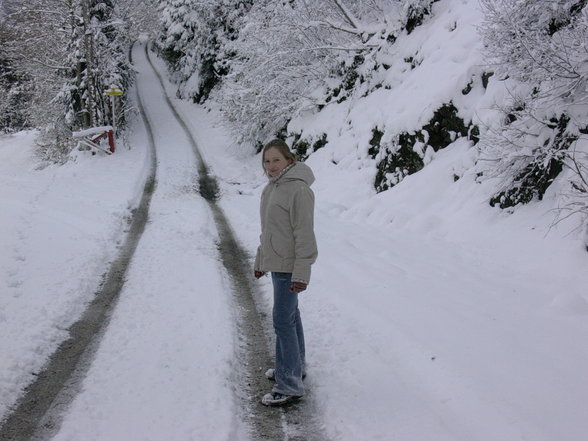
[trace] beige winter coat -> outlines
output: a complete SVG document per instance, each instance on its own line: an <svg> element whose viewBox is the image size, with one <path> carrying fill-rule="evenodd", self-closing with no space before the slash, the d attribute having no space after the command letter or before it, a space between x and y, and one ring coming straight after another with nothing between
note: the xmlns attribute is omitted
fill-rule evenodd
<svg viewBox="0 0 588 441"><path fill-rule="evenodd" d="M255 271L292 273L292 281L297 282L310 283L311 266L316 260L318 254L314 230L314 195L310 187L315 179L311 169L304 163L297 162L286 168L277 178L272 178L263 191L260 204L261 226L260 244L258 248L254 267Z"/></svg>

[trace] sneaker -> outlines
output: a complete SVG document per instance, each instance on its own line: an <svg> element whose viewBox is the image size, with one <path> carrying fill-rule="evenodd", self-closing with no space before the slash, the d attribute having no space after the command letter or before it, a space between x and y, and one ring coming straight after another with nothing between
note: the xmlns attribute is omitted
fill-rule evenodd
<svg viewBox="0 0 588 441"><path fill-rule="evenodd" d="M275 392L271 392L263 396L261 403L266 406L280 406L296 401L301 397L297 396L286 395Z"/></svg>
<svg viewBox="0 0 588 441"><path fill-rule="evenodd" d="M276 381L275 378L275 370L274 368L270 368L265 372L265 376L268 380L272 381ZM306 374L304 373L303 372L302 378L303 380L306 378Z"/></svg>

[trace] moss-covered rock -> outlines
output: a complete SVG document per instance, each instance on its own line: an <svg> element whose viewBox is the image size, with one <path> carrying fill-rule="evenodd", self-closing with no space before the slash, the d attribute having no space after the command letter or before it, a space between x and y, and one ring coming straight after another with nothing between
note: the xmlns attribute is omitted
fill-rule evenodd
<svg viewBox="0 0 588 441"><path fill-rule="evenodd" d="M510 186L505 190L500 192L491 198L489 202L492 207L498 205L502 209L512 207L518 204L526 204L536 199L541 200L549 187L563 169L567 151L573 142L577 140L577 136L568 134L566 130L570 119L567 115L562 115L557 119L550 120L551 128L556 131L551 149L542 152L538 147L535 156L530 162L514 179Z"/></svg>
<svg viewBox="0 0 588 441"><path fill-rule="evenodd" d="M327 135L325 132L318 140L314 142L313 147L313 152L315 152L326 145L328 141L327 140Z"/></svg>
<svg viewBox="0 0 588 441"><path fill-rule="evenodd" d="M397 184L408 175L418 172L425 166L424 158L428 149L437 151L446 147L460 137L466 137L476 143L479 139L479 129L471 123L467 125L457 114L458 110L451 102L444 105L435 112L432 119L419 130L413 133L401 132L394 141L388 145L383 145L382 141L384 133L376 127L372 131L372 136L368 153L373 159L379 159L374 186L377 192L382 192Z"/></svg>
<svg viewBox="0 0 588 441"><path fill-rule="evenodd" d="M379 153L381 146L381 141L384 133L375 126L372 130L372 137L369 142L370 146L372 146L368 149L368 153L374 160Z"/></svg>
<svg viewBox="0 0 588 441"><path fill-rule="evenodd" d="M410 148L409 144L402 144L395 153L391 153L378 163L378 170L376 178L375 187L377 192L385 191L397 184L405 177L409 175L417 172L424 167L424 163L419 154Z"/></svg>
<svg viewBox="0 0 588 441"><path fill-rule="evenodd" d="M425 17L430 14L432 4L439 0L428 0L420 3L409 6L407 13L404 27L409 35L416 27L421 25L424 21Z"/></svg>
<svg viewBox="0 0 588 441"><path fill-rule="evenodd" d="M466 126L462 118L457 115L458 109L451 103L445 104L435 112L431 121L422 128L421 133L425 131L428 135L427 144L437 151L446 147L459 137L467 136L469 131L469 126Z"/></svg>
<svg viewBox="0 0 588 441"><path fill-rule="evenodd" d="M294 140L292 144L292 149L296 154L298 158L302 161L306 160L310 155L326 145L328 141L327 140L327 135L323 134L314 141L314 138L306 139L301 139L301 134L294 134Z"/></svg>

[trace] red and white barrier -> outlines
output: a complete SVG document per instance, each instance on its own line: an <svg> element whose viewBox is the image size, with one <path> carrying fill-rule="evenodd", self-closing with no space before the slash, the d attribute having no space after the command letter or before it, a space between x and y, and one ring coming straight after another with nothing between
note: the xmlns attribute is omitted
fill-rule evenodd
<svg viewBox="0 0 588 441"><path fill-rule="evenodd" d="M76 139L79 139L78 145L83 145L110 155L115 152L115 142L113 128L112 126L103 126L101 127L97 127L75 132L71 135ZM107 149L101 146L99 142L104 138L108 138L108 144L109 148Z"/></svg>

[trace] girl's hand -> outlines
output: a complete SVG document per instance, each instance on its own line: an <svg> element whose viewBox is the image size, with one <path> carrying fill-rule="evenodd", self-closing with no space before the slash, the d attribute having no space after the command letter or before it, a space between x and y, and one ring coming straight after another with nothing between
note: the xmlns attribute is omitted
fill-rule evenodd
<svg viewBox="0 0 588 441"><path fill-rule="evenodd" d="M295 293L299 293L307 289L307 284L300 282L292 282L290 289L290 291Z"/></svg>
<svg viewBox="0 0 588 441"><path fill-rule="evenodd" d="M258 279L265 275L265 272L255 270L254 273L255 278Z"/></svg>

